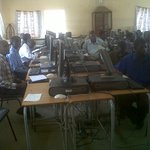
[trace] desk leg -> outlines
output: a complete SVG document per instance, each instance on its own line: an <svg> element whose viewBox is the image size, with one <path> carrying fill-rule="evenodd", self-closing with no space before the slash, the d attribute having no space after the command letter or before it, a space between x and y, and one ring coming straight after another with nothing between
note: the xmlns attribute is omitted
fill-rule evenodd
<svg viewBox="0 0 150 150"><path fill-rule="evenodd" d="M73 146L73 150L76 150L77 145L76 144L76 126L75 117L74 113L73 104L69 107L71 107L71 116L72 124L71 122L72 128L72 132Z"/></svg>
<svg viewBox="0 0 150 150"><path fill-rule="evenodd" d="M147 93L148 99L149 109L148 116L148 120L147 133L147 138L148 142L147 140L148 147L147 145L148 148L146 149L150 150L150 141L149 143L150 137L149 131L150 127L150 93Z"/></svg>
<svg viewBox="0 0 150 150"><path fill-rule="evenodd" d="M31 150L31 146L29 132L28 124L27 115L27 107L24 107L23 113L24 115L24 122L25 130L26 142L27 146L27 150Z"/></svg>
<svg viewBox="0 0 150 150"><path fill-rule="evenodd" d="M68 104L64 106L64 115L63 113L64 117L64 140L65 142L64 141L65 145L65 150L68 150L68 109L67 111L68 107Z"/></svg>
<svg viewBox="0 0 150 150"><path fill-rule="evenodd" d="M111 145L110 149L113 150L114 149L113 142L114 144L114 139L115 125L115 105L113 101L114 100L109 100L110 104L111 112L111 139L110 139L111 141L110 145L111 143L110 147Z"/></svg>

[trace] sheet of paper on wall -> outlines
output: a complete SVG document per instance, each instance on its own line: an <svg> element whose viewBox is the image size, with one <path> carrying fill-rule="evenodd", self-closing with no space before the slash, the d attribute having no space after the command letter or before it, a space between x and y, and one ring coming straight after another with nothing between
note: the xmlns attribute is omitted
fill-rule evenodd
<svg viewBox="0 0 150 150"><path fill-rule="evenodd" d="M41 98L42 94L38 93L40 94L29 94L25 97L24 101L34 101L32 102L36 101L39 101Z"/></svg>
<svg viewBox="0 0 150 150"><path fill-rule="evenodd" d="M33 76L29 76L32 82L43 80L47 79L48 78L44 75L35 75Z"/></svg>

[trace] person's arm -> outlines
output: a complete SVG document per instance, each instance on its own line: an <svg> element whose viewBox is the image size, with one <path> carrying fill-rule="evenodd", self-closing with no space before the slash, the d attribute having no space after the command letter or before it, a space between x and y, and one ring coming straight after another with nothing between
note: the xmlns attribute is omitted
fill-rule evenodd
<svg viewBox="0 0 150 150"><path fill-rule="evenodd" d="M127 72L127 65L126 58L125 57L121 59L118 64L115 65L115 68L121 72L121 73L126 74Z"/></svg>
<svg viewBox="0 0 150 150"><path fill-rule="evenodd" d="M19 53L21 57L21 59L24 58L26 58L30 60L31 58L32 60L32 54L28 45L24 43L21 48L20 47Z"/></svg>
<svg viewBox="0 0 150 150"><path fill-rule="evenodd" d="M32 53L30 51L29 47L27 45L26 48L24 52L24 56L29 59L32 59Z"/></svg>
<svg viewBox="0 0 150 150"><path fill-rule="evenodd" d="M85 40L82 47L84 52L87 53L88 53L87 46L88 48L87 44L88 46L88 40Z"/></svg>
<svg viewBox="0 0 150 150"><path fill-rule="evenodd" d="M18 53L18 55L14 53L12 54L8 54L7 57L11 67L12 71L17 72L24 72L22 73L27 72L28 68L27 70L27 67L24 66L19 55Z"/></svg>
<svg viewBox="0 0 150 150"><path fill-rule="evenodd" d="M15 89L16 88L16 84L14 83L13 82L13 77L11 73L10 69L7 63L2 61L0 63L0 87L10 88L11 89Z"/></svg>
<svg viewBox="0 0 150 150"><path fill-rule="evenodd" d="M104 41L100 38L99 38L97 39L99 44L103 47L104 47L104 50L105 48L108 52L109 50L107 42Z"/></svg>

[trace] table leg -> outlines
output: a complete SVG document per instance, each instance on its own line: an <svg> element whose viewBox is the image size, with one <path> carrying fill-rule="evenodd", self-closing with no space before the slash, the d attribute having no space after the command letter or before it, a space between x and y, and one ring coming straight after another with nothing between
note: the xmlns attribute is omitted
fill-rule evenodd
<svg viewBox="0 0 150 150"><path fill-rule="evenodd" d="M24 122L25 130L26 142L27 146L27 150L31 150L30 136L29 133L28 123L27 112L27 107L24 107L23 111L24 117Z"/></svg>
<svg viewBox="0 0 150 150"><path fill-rule="evenodd" d="M74 112L73 107L73 103L70 107L72 108L70 108L71 110L71 118L72 122L71 120L72 124L72 131L73 145L73 150L76 150L76 145L77 147L76 142L76 125Z"/></svg>
<svg viewBox="0 0 150 150"><path fill-rule="evenodd" d="M111 145L110 149L113 150L114 150L114 146L113 145L114 141L115 127L115 105L113 101L114 100L109 100L110 104L111 112L111 143L110 147Z"/></svg>
<svg viewBox="0 0 150 150"><path fill-rule="evenodd" d="M65 105L64 108L64 115L63 113L64 117L64 139L65 143L64 141L65 145L65 150L69 149L68 148L68 118L67 120L68 114L68 109L67 111L69 103L68 105Z"/></svg>
<svg viewBox="0 0 150 150"><path fill-rule="evenodd" d="M147 149L150 150L150 141L149 143L150 137L149 131L150 127L150 93L147 93L148 98L149 110L148 115L148 119L147 132L147 139L148 140L147 143L148 141L147 145L148 143Z"/></svg>

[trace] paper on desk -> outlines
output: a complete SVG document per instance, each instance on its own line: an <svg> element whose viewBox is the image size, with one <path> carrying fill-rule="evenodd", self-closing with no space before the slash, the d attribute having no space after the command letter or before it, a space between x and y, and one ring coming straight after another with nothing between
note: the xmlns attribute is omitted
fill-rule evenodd
<svg viewBox="0 0 150 150"><path fill-rule="evenodd" d="M28 94L24 100L25 101L39 101L41 97L42 94Z"/></svg>
<svg viewBox="0 0 150 150"><path fill-rule="evenodd" d="M33 76L29 76L32 82L43 80L48 78L44 75L35 75Z"/></svg>

